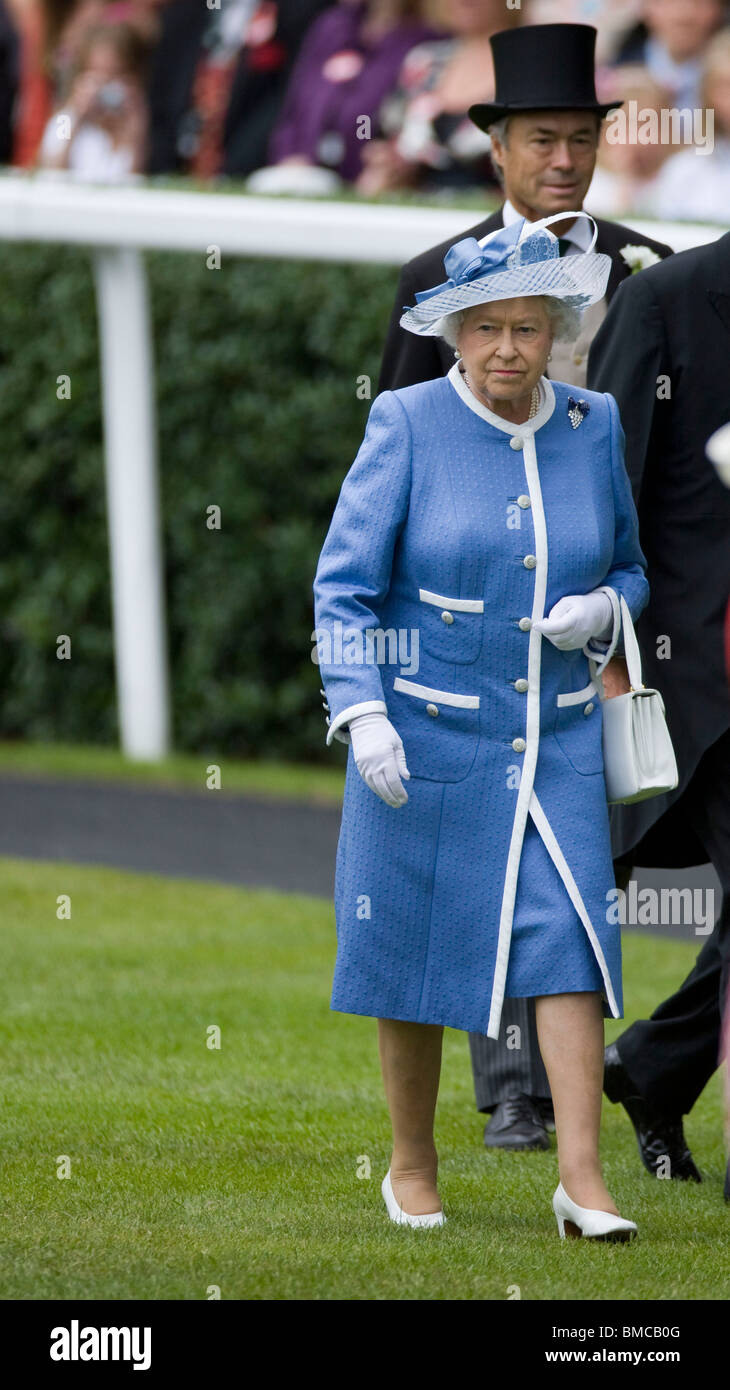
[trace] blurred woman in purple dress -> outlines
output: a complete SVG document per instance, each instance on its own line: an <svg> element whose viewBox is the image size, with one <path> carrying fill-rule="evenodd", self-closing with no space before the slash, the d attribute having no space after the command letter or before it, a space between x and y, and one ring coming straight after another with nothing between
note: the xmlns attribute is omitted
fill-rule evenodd
<svg viewBox="0 0 730 1390"><path fill-rule="evenodd" d="M272 165L288 162L321 166L336 172L344 181L355 181L361 169L363 151L371 135L362 119L367 116L374 127L381 102L395 88L404 57L412 47L437 34L424 20L424 0L352 0L334 5L316 20L305 39L291 79L284 106L270 143L269 158Z"/></svg>

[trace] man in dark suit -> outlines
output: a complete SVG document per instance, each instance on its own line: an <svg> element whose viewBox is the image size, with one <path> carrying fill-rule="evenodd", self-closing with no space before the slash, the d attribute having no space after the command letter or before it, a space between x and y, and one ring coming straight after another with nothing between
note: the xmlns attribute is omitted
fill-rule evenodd
<svg viewBox="0 0 730 1390"><path fill-rule="evenodd" d="M492 39L496 82L495 102L470 108L469 114L478 126L492 133L492 160L502 180L506 199L501 209L473 227L411 260L402 270L383 358L378 390L395 389L444 375L453 364L453 354L442 339L416 336L398 327L404 305L414 303L415 293L445 280L444 257L450 246L465 236L480 238L521 216L533 221L565 211L580 211L593 175L601 124L610 107L596 101L594 65L596 30L588 25L561 24L528 26L495 34ZM487 1146L514 1149L548 1148L546 1126L552 1123L552 1101L537 1040L534 1001L505 999L500 1039L495 1041L478 1034L469 1034L477 1109L492 1113L484 1135ZM605 300L585 313L579 338L572 345L553 344L550 373L553 378L585 386L589 345L618 286L631 272L620 250L639 241L660 258L671 254L670 247L638 237L630 228L597 218L596 250L611 256L612 268ZM591 239L586 219L568 220L551 226L561 236L561 255L587 250ZM610 666L604 676L610 690Z"/></svg>
<svg viewBox="0 0 730 1390"><path fill-rule="evenodd" d="M647 559L651 598L637 626L645 684L661 690L678 761L679 786L672 792L636 805L611 807L613 852L628 866L680 867L713 862L724 892L720 917L684 984L646 1020L633 1023L606 1052L605 1091L611 1101L623 1103L634 1124L643 1161L650 1172L664 1177L669 1159L672 1177L701 1179L684 1141L682 1122L719 1063L721 1018L730 980L730 698L725 677L723 627L730 586L730 496L704 452L708 438L730 419L730 237L729 233L711 244L675 255L665 264L652 267L622 286L590 351L589 386L616 396L626 435L626 462L639 515L641 543Z"/></svg>

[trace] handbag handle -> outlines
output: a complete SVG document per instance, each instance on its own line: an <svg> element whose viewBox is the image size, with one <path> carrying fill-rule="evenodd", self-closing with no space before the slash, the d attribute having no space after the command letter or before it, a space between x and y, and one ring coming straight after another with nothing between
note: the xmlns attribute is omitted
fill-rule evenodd
<svg viewBox="0 0 730 1390"><path fill-rule="evenodd" d="M589 660L589 667L592 679L597 685L601 698L603 698L602 672L612 657L617 643L619 632L623 629L624 643L624 651L631 688L635 690L643 689L641 656L630 610L623 595L620 596L620 607L615 590L607 586L600 586L600 591L606 593L610 599L614 615L614 629L610 645L599 661L590 652L583 649Z"/></svg>
<svg viewBox="0 0 730 1390"><path fill-rule="evenodd" d="M623 595L621 595L620 602L625 654L628 673L631 686L634 690L643 689L641 655L629 608Z"/></svg>

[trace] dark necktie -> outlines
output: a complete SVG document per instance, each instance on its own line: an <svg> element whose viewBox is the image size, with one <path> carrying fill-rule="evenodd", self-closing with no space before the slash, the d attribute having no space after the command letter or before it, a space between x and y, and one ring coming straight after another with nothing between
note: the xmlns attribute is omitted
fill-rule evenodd
<svg viewBox="0 0 730 1390"><path fill-rule="evenodd" d="M571 243L569 239L560 236L559 241L559 246L560 256L563 257L567 254L569 254Z"/></svg>

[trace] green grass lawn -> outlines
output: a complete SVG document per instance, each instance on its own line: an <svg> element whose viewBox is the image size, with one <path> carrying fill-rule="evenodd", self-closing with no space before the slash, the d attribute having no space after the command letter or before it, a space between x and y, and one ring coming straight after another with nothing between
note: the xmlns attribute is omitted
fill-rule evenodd
<svg viewBox="0 0 730 1390"><path fill-rule="evenodd" d="M390 1224L378 1189L389 1159L389 1128L379 1074L374 1020L332 1013L328 1004L335 943L333 910L320 900L81 867L4 859L0 861L2 896L2 1237L0 1241L0 1296L5 1299L207 1299L214 1285L229 1299L507 1299L518 1285L522 1299L727 1299L730 1294L730 1209L724 1204L721 1076L715 1076L686 1124L689 1140L706 1180L700 1187L650 1179L640 1165L632 1131L622 1110L605 1104L603 1150L607 1177L621 1210L640 1224L640 1240L627 1247L559 1241L549 1201L557 1179L555 1151L524 1155L489 1155L482 1146L483 1119L474 1108L467 1038L447 1030L437 1133L447 1225L434 1231L413 1231ZM631 1017L645 1013L679 981L693 959L694 946L629 935L625 944L626 1001ZM71 895L72 919L56 919L59 894ZM221 1029L220 1050L205 1046L211 1025ZM70 1159L70 1177L57 1177L63 1155ZM610 1038L626 1025L611 1022Z"/></svg>
<svg viewBox="0 0 730 1390"><path fill-rule="evenodd" d="M159 762L131 761L117 748L89 745L0 740L0 774L32 777L143 783L206 793L207 766L215 763L221 770L221 791L333 805L341 804L345 776L344 761L341 766L302 765L283 762L237 760L214 753L197 755L176 753Z"/></svg>

